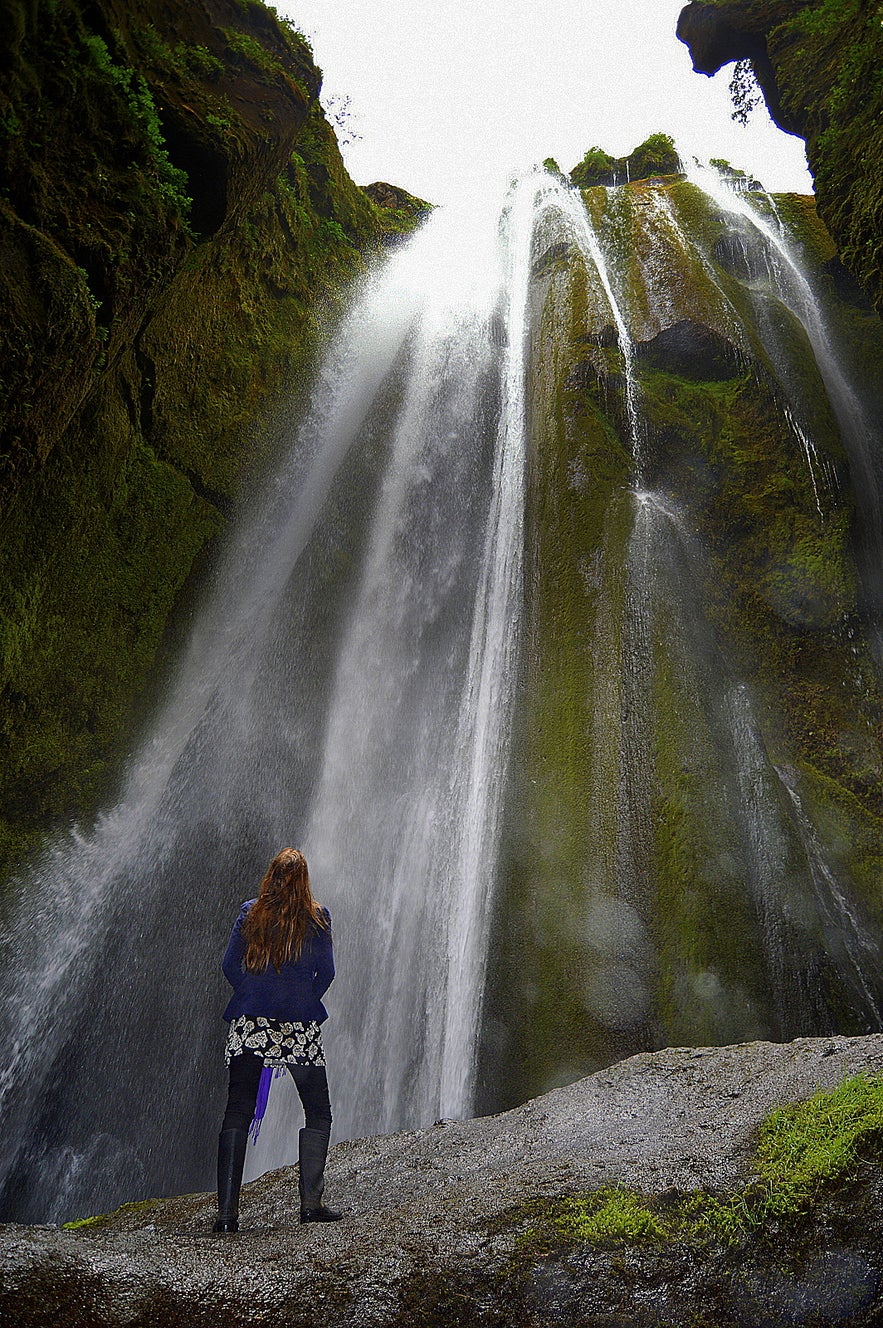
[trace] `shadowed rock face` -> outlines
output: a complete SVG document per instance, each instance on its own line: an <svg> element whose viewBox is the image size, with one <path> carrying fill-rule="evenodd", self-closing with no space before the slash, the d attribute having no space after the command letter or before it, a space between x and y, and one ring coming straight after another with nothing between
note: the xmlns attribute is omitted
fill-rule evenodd
<svg viewBox="0 0 883 1328"><path fill-rule="evenodd" d="M696 381L708 381L723 380L734 375L738 361L738 353L734 345L709 327L690 319L683 319L664 329L653 339L635 345L636 357L646 362L649 367Z"/></svg>
<svg viewBox="0 0 883 1328"><path fill-rule="evenodd" d="M424 215L432 210L432 205L427 202L416 197L403 188L386 182L378 181L363 187L363 192L379 207L392 210L405 210L417 215Z"/></svg>
<svg viewBox="0 0 883 1328"><path fill-rule="evenodd" d="M717 6L692 2L681 13L677 27L677 37L689 46L694 70L712 76L726 64L736 60L752 59L765 52L764 38L756 33L741 31L726 19Z"/></svg>
<svg viewBox="0 0 883 1328"><path fill-rule="evenodd" d="M668 1325L696 1320L725 1328L762 1328L774 1323L849 1322L852 1328L878 1323L883 1306L883 1236L880 1168L865 1163L862 1180L833 1198L795 1231L780 1228L775 1241L749 1240L738 1246L579 1242L544 1249L535 1245L535 1227L555 1197L620 1184L649 1196L735 1187L746 1179L755 1129L772 1108L834 1086L851 1073L883 1070L883 1036L645 1053L499 1116L461 1122L443 1121L426 1130L352 1141L331 1150L327 1198L346 1211L346 1221L326 1229L297 1226L295 1168L273 1172L244 1188L241 1231L237 1238L212 1238L213 1195L195 1195L134 1205L79 1231L8 1226L0 1230L3 1276L0 1307L4 1328L43 1328L49 1323L96 1328L201 1328L272 1324L359 1328L483 1324L529 1328L552 1322L580 1325Z"/></svg>

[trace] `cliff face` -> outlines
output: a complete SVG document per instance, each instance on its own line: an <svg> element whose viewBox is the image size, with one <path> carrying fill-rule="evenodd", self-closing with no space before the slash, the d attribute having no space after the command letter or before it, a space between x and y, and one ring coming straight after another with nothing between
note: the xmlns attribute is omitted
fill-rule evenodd
<svg viewBox="0 0 883 1328"><path fill-rule="evenodd" d="M303 392L327 317L363 263L363 252L412 223L420 204L404 195L381 209L350 180L317 100L321 76L301 35L256 0L200 0L186 5L108 0L4 0L0 134L0 325L4 330L0 379L0 614L3 624L0 862L21 853L52 823L90 811L107 786L110 755L133 722L131 705L154 664L173 607L207 543L219 531L271 442L268 414L284 394Z"/></svg>
<svg viewBox="0 0 883 1328"><path fill-rule="evenodd" d="M533 272L535 308L543 310L532 341L530 494L527 509L527 656L513 798L503 858L500 941L489 958L483 1108L514 1102L644 1047L791 1037L809 1029L860 1032L876 1027L882 993L875 959L865 1001L841 947L851 926L856 957L883 937L878 867L883 856L883 761L878 734L883 705L874 653L878 617L874 491L875 441L861 428L854 433L838 381L860 385L868 419L879 420L883 327L859 291L841 280L833 244L808 198L788 196L746 204L712 197L681 176L582 191L595 245L556 240L538 249ZM847 901L856 923L829 921L839 907L829 889Z"/></svg>
<svg viewBox="0 0 883 1328"><path fill-rule="evenodd" d="M804 137L820 213L836 244L841 259L880 308L883 303L883 233L880 222L883 194L883 152L879 130L883 99L883 37L878 4L857 0L694 0L681 12L677 35L689 46L695 70L710 75L734 60L750 60L773 118L785 131Z"/></svg>

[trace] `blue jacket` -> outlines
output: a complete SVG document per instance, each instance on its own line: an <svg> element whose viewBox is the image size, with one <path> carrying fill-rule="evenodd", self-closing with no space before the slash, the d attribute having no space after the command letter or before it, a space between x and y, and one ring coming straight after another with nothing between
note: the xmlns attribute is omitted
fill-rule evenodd
<svg viewBox="0 0 883 1328"><path fill-rule="evenodd" d="M241 1015L262 1016L287 1021L323 1023L329 1016L321 1000L335 974L329 911L322 909L329 927L310 926L298 960L284 962L278 974L271 963L264 973L247 972L243 965L246 946L241 931L244 918L255 900L249 900L243 904L233 928L222 963L223 974L235 989L222 1017L229 1022Z"/></svg>

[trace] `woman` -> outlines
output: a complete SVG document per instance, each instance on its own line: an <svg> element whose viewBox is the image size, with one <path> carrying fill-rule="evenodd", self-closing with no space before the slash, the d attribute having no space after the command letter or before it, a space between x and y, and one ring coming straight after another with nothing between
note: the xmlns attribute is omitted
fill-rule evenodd
<svg viewBox="0 0 883 1328"><path fill-rule="evenodd" d="M305 1127L299 1133L300 1222L337 1221L342 1214L323 1206L324 1170L332 1121L320 1026L328 1016L321 999L334 977L330 914L312 899L307 863L301 851L286 847L273 858L261 882L258 897L242 905L222 962L223 972L235 991L222 1016L229 1022L225 1059L229 1067L229 1092L218 1148L218 1218L213 1231L226 1233L238 1231L238 1205L247 1140L264 1067L288 1066L305 1110Z"/></svg>

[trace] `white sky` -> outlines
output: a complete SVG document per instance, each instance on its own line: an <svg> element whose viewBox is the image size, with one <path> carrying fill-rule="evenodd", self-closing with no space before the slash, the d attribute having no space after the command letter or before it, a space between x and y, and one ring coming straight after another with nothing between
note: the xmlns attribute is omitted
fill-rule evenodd
<svg viewBox="0 0 883 1328"><path fill-rule="evenodd" d="M322 99L351 97L351 125L363 137L343 150L348 169L359 184L385 179L435 203L451 203L551 155L567 171L596 143L615 156L625 155L652 132L671 133L680 147L702 158L721 157L757 176L769 190L811 191L802 141L775 128L761 104L746 128L733 123L728 88L732 65L711 79L693 72L688 50L674 35L683 0L409 0L276 0L276 6L308 36L324 76Z"/></svg>

